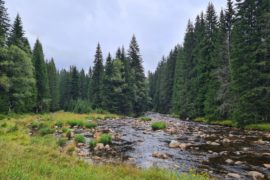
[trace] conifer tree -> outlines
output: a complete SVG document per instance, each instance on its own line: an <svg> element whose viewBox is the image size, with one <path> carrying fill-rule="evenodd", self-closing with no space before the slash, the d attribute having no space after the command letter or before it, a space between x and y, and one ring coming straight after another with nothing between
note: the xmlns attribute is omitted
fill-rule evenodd
<svg viewBox="0 0 270 180"><path fill-rule="evenodd" d="M59 79L57 70L55 66L54 59L52 58L47 64L48 81L49 85L50 99L51 97L50 107L50 111L55 111L59 109Z"/></svg>
<svg viewBox="0 0 270 180"><path fill-rule="evenodd" d="M139 47L136 39L134 35L133 34L132 40L131 40L128 52L128 56L130 63L131 83L132 81L133 86L132 87L133 92L130 94L133 94L132 99L133 97L132 101L133 111L135 115L139 115L145 110L145 106L147 103L147 96L145 80L146 80L144 73L144 70L142 64L142 59L140 53Z"/></svg>
<svg viewBox="0 0 270 180"><path fill-rule="evenodd" d="M10 27L8 14L7 12L7 8L5 6L5 2L2 0L0 0L0 47L4 47L6 44L7 39L8 35L9 27Z"/></svg>
<svg viewBox="0 0 270 180"><path fill-rule="evenodd" d="M77 66L71 66L70 69L71 78L70 91L70 96L71 100L77 100L79 97L79 73L76 67Z"/></svg>
<svg viewBox="0 0 270 180"><path fill-rule="evenodd" d="M102 108L103 96L102 97L103 91L102 93L103 83L104 73L103 60L101 48L99 43L98 43L95 56L93 71L92 84L92 88L93 106L95 108Z"/></svg>
<svg viewBox="0 0 270 180"><path fill-rule="evenodd" d="M112 108L112 99L114 95L113 92L112 76L113 70L113 64L112 59L110 54L109 52L107 59L106 58L105 70L103 86L103 106L106 110L110 111L114 110Z"/></svg>
<svg viewBox="0 0 270 180"><path fill-rule="evenodd" d="M47 71L46 66L44 59L43 49L41 44L39 40L37 40L34 47L33 54L33 61L35 69L36 84L37 90L37 95L36 112L45 112L49 110L50 100L49 88Z"/></svg>

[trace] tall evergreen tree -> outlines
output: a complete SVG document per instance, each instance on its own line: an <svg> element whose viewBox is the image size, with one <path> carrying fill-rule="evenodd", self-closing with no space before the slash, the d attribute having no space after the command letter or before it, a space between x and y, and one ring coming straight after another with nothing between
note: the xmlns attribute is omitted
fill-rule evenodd
<svg viewBox="0 0 270 180"><path fill-rule="evenodd" d="M36 111L39 112L49 111L50 99L49 88L47 71L46 66L44 59L43 49L41 44L39 40L37 40L34 47L33 54L33 61L35 69L36 84L37 90L37 98Z"/></svg>
<svg viewBox="0 0 270 180"><path fill-rule="evenodd" d="M103 83L104 73L103 60L101 48L99 43L98 43L95 56L93 71L92 84L92 88L93 106L95 108L102 108L103 97L102 94Z"/></svg>
<svg viewBox="0 0 270 180"><path fill-rule="evenodd" d="M48 81L49 85L49 89L51 101L50 106L50 111L55 111L59 109L59 94L60 90L59 89L59 77L54 61L53 57L47 64Z"/></svg>
<svg viewBox="0 0 270 180"><path fill-rule="evenodd" d="M76 67L77 66L71 66L70 69L71 78L70 91L70 96L72 100L76 100L78 99L80 94L79 93L80 86L79 81L79 73Z"/></svg>
<svg viewBox="0 0 270 180"><path fill-rule="evenodd" d="M142 64L142 59L140 53L139 47L136 39L134 35L133 34L132 40L131 40L128 52L128 57L130 62L131 80L131 81L133 85L133 97L132 101L133 107L133 111L135 115L139 115L145 110L145 106L147 103L147 96L145 80L146 80L143 67Z"/></svg>
<svg viewBox="0 0 270 180"><path fill-rule="evenodd" d="M10 27L8 14L7 12L7 8L5 6L5 2L2 0L0 0L0 47L4 47L5 46L8 35L9 27Z"/></svg>
<svg viewBox="0 0 270 180"><path fill-rule="evenodd" d="M107 58L106 60L105 71L103 87L103 106L106 110L113 111L112 102L113 104L112 99L114 95L113 92L112 76L113 70L113 64L112 59L110 53L109 53Z"/></svg>

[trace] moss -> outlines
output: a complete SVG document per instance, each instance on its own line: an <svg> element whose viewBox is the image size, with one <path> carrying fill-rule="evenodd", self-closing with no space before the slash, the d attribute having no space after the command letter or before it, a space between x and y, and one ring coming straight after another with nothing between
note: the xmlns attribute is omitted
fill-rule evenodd
<svg viewBox="0 0 270 180"><path fill-rule="evenodd" d="M76 134L74 138L75 142L80 143L85 143L85 137L82 135L78 134L77 136Z"/></svg>
<svg viewBox="0 0 270 180"><path fill-rule="evenodd" d="M148 122L152 120L150 117L141 117L140 120L146 122Z"/></svg>
<svg viewBox="0 0 270 180"><path fill-rule="evenodd" d="M112 140L112 138L110 134L102 134L99 139L98 142L100 143L107 144L111 144Z"/></svg>

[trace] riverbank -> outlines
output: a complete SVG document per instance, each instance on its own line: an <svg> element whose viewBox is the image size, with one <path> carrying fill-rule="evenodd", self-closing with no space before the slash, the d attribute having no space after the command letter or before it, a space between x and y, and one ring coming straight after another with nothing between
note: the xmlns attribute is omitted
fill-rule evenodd
<svg viewBox="0 0 270 180"><path fill-rule="evenodd" d="M220 125L232 127L238 127L236 122L232 120L218 120L210 121L205 118L201 118L203 117L199 118L195 118L194 121L197 122L211 124L216 125ZM260 123L258 124L250 124L243 127L241 128L248 130L254 130L265 131L270 132L270 123Z"/></svg>
<svg viewBox="0 0 270 180"><path fill-rule="evenodd" d="M63 142L58 134L67 130L65 129L75 123L75 127L83 126L81 127L88 131L87 128L93 127L89 122L97 123L106 119L116 119L120 116L109 114L77 114L61 112L41 115L22 115L2 116L0 123L0 179L87 179L172 179L209 179L204 176L200 176L190 173L179 173L174 171L164 170L159 168L139 169L132 165L122 164L89 164L76 153L78 149L72 142L70 146L65 148L61 147ZM69 134L66 132L65 135Z"/></svg>

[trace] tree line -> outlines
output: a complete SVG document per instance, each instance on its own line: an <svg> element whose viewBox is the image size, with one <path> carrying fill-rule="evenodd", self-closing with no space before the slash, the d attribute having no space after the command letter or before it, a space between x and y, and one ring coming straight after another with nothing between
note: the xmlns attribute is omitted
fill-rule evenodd
<svg viewBox="0 0 270 180"><path fill-rule="evenodd" d="M212 2L209 4L205 13L203 12L197 16L194 23L190 21L188 23L183 45L178 45L172 50L168 56L163 58L154 73L149 73L149 95L152 100L152 108L156 111L163 113L173 113L178 115L182 118L188 118L205 117L210 120L221 120L230 118L236 120L239 125L262 122L270 122L270 17L270 4L269 0L236 0L235 4L230 0L228 0L226 9L221 11L218 17Z"/></svg>
<svg viewBox="0 0 270 180"><path fill-rule="evenodd" d="M120 114L133 115L138 115L142 114L150 103L148 96L146 80L142 63L139 46L134 35L126 52L124 48L118 48L114 57L109 53L104 64L103 56L100 44L97 45L96 52L94 59L94 65L87 73L83 69L79 70L76 66L71 66L69 70L63 69L59 71L55 66L54 59L46 60L43 52L43 48L40 39L36 41L32 51L24 32L21 17L20 19L19 13L11 26L4 0L0 0L0 113L8 113L12 112L19 113L31 112L40 113L61 110L71 111L81 113L85 113L95 109L100 109Z"/></svg>

